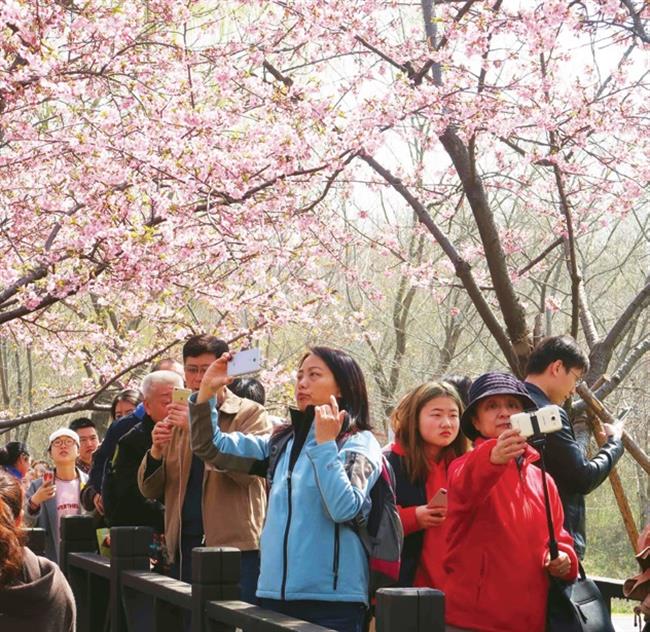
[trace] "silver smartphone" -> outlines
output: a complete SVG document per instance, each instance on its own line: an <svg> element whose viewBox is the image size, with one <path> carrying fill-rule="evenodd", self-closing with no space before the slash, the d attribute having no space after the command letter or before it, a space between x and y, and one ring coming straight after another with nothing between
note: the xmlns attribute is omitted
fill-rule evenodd
<svg viewBox="0 0 650 632"><path fill-rule="evenodd" d="M545 434L555 432L562 428L562 423L559 406L555 405L549 405L532 412L524 412L511 415L510 420L512 428L519 429L522 436L527 438L537 434ZM536 433L532 417L535 416L540 431Z"/></svg>
<svg viewBox="0 0 650 632"><path fill-rule="evenodd" d="M237 352L232 359L228 362L227 369L227 375L232 376L246 375L247 374L255 373L261 370L261 353L259 348L254 348Z"/></svg>

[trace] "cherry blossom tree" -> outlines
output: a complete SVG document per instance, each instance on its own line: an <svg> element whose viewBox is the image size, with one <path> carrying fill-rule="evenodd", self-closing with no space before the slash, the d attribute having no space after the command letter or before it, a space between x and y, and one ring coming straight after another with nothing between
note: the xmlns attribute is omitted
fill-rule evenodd
<svg viewBox="0 0 650 632"><path fill-rule="evenodd" d="M333 272L359 284L359 272L349 265L349 251L369 244L398 259L405 303L412 285L444 296L439 309L471 311L481 323L481 338L519 375L535 339L547 330L565 328L585 341L592 356L591 382L612 369L614 377L597 391L604 397L636 367L648 348L648 326L639 320L650 300L650 289L642 271L648 179L647 3L628 0L442 1L407 4L372 0L210 3L173 0L120 2L7 0L0 9L3 28L0 89L0 335L14 344L34 349L62 372L77 363L85 367L88 381L64 395L57 405L103 406L96 397L165 346L216 323L229 338L259 337L291 325L312 332L325 328L324 313L340 321L350 310L333 283ZM619 230L634 232L625 266L627 281L614 300L602 298L594 248ZM417 218L422 259L413 261L410 237L398 240L387 224L369 236L365 225L379 206L379 191L389 196L400 217ZM36 418L10 415L5 427ZM408 152L417 144L417 160Z"/></svg>

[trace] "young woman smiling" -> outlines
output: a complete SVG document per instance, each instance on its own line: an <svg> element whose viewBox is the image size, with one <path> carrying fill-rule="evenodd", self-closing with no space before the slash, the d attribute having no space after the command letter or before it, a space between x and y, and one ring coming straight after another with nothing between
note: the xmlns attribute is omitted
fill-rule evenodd
<svg viewBox="0 0 650 632"><path fill-rule="evenodd" d="M452 385L444 382L428 382L417 387L403 396L393 413L391 420L396 439L386 455L393 468L396 478L396 498L405 536L401 564L399 582L401 586L418 586L440 588L443 579L442 562L444 555L444 536L442 527L446 516L446 503L441 500L431 502L438 492L447 488L447 469L450 462L467 450L467 441L459 431L459 422L463 407L460 397Z"/></svg>
<svg viewBox="0 0 650 632"><path fill-rule="evenodd" d="M295 388L296 410L291 410L291 422L277 431L291 433L284 450L277 457L277 446L270 437L221 432L215 403L221 390L232 380L225 372L231 355L227 353L210 365L202 380L198 394L190 399L191 442L194 453L209 464L225 470L236 470L263 476L267 474L271 445L277 458L272 477L266 519L260 542L261 564L257 593L261 606L343 632L361 632L368 600L368 559L359 537L346 523L370 508L369 492L381 471L381 449L370 431L369 408L364 377L358 364L345 352L325 347L313 347L299 363Z"/></svg>

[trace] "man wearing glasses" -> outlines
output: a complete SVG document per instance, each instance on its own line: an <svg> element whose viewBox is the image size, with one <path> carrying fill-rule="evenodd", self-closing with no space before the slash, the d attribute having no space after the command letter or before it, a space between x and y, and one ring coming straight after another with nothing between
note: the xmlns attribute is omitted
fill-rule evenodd
<svg viewBox="0 0 650 632"><path fill-rule="evenodd" d="M240 580L242 600L254 602L259 568L259 539L265 515L266 497L265 480L260 477L206 468L201 460L192 453L190 445L187 401L176 401L168 407L167 423L156 425L152 433L152 445L142 461L138 474L140 489L147 498L165 497L165 537L175 576L184 581L191 581L191 549L198 546L231 546L241 549L241 567ZM272 427L262 406L252 401L238 397L228 389L224 389L218 401L220 422L226 430L255 434L269 434ZM228 349L227 342L205 333L189 337L183 347L183 362L186 387L196 392L208 367Z"/></svg>
<svg viewBox="0 0 650 632"><path fill-rule="evenodd" d="M48 443L48 451L54 464L54 472L49 472L32 482L26 495L25 522L26 526L44 528L46 537L45 557L58 564L59 560L60 522L62 516L76 515L84 513L80 503L80 492L87 480L87 475L75 466L80 447L79 436L73 431L67 428L59 428L50 435Z"/></svg>
<svg viewBox="0 0 650 632"><path fill-rule="evenodd" d="M622 434L622 423L614 425L604 424L607 440L592 459L588 459L583 448L577 441L567 413L561 408L562 427L560 431L547 435L545 459L548 472L553 476L559 491L565 515L564 526L574 539L575 549L580 559L584 558L586 546L585 508L584 496L598 487L606 478L623 453ZM574 394L589 366L588 358L571 336L565 335L544 338L532 352L527 365L525 385L531 397L540 408L549 404L564 405Z"/></svg>

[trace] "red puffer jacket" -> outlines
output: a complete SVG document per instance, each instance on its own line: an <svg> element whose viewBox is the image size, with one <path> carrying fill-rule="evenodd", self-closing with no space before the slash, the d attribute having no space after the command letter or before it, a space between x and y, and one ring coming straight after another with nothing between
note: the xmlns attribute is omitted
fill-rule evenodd
<svg viewBox="0 0 650 632"><path fill-rule="evenodd" d="M474 450L452 462L448 475L447 553L444 562L447 623L458 627L485 632L543 632L549 581L544 562L548 547L548 535L541 470L531 464L540 458L535 448L527 446L520 467L513 459L503 466L490 463L490 453L497 439L478 439ZM578 572L578 562L571 537L563 528L563 511L555 484L550 476L547 478L554 525L560 550L566 552L571 560L571 570L566 579L574 580Z"/></svg>

